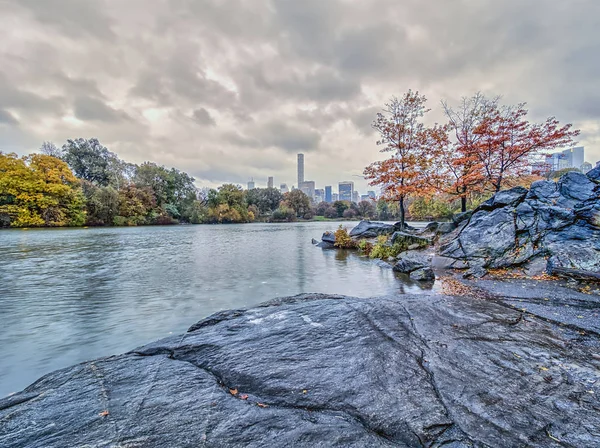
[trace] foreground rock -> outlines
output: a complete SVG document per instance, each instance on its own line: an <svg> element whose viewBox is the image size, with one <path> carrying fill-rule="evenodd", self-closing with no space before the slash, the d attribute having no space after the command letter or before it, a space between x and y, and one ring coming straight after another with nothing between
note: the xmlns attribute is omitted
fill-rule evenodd
<svg viewBox="0 0 600 448"><path fill-rule="evenodd" d="M188 333L159 341L122 355L99 359L49 374L20 393L0 401L0 447L62 447L69 446L118 447L340 446L347 447L588 447L600 445L600 383L597 333L572 325L562 327L511 308L520 297L483 300L493 288L489 287L480 297L429 296L363 299L336 296L306 295L273 301L253 309L218 313L193 326ZM569 302L586 315L598 311L598 296L585 295ZM554 298L560 288L552 287Z"/></svg>
<svg viewBox="0 0 600 448"><path fill-rule="evenodd" d="M568 172L558 182L546 181L533 182L530 190L520 187L500 192L476 209L465 226L461 227L451 239L441 246L441 255L463 261L471 267L492 268L523 266L527 268L535 267L551 272L553 267L595 272L600 271L600 186L596 182L596 174L592 171L590 177L576 172Z"/></svg>

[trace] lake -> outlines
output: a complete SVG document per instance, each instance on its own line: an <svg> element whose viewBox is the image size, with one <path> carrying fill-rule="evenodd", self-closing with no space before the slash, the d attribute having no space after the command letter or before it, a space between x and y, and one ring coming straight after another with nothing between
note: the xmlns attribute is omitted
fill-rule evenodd
<svg viewBox="0 0 600 448"><path fill-rule="evenodd" d="M127 351L156 339L183 332L197 321L219 310L246 307L274 298L308 292L333 293L365 297L406 292L429 292L420 286L352 251L323 250L312 245L311 238L319 239L323 231L337 229L338 222L309 222L305 223L133 227L129 228L15 229L0 231L0 397L22 389L46 373L82 361ZM345 223L350 229L357 223Z"/></svg>

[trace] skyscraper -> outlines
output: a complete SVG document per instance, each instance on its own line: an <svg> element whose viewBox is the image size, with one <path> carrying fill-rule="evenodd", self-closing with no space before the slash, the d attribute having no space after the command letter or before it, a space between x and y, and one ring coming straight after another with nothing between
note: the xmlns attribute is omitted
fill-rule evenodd
<svg viewBox="0 0 600 448"><path fill-rule="evenodd" d="M289 192L289 191L288 187L286 183L282 183L281 185L280 183L280 191L281 193L285 193Z"/></svg>
<svg viewBox="0 0 600 448"><path fill-rule="evenodd" d="M352 202L358 203L359 201L360 203L360 195L358 191L354 190L352 194Z"/></svg>
<svg viewBox="0 0 600 448"><path fill-rule="evenodd" d="M353 200L354 184L352 181L342 181L344 182L339 182L338 187L339 196L339 200L349 201L350 202Z"/></svg>
<svg viewBox="0 0 600 448"><path fill-rule="evenodd" d="M299 187L300 190L313 200L315 196L315 182L313 181L304 181Z"/></svg>
<svg viewBox="0 0 600 448"><path fill-rule="evenodd" d="M267 187L269 188L273 188L273 177L268 177L268 183Z"/></svg>
<svg viewBox="0 0 600 448"><path fill-rule="evenodd" d="M330 186L325 186L325 194L324 201L328 203L332 203L332 187Z"/></svg>
<svg viewBox="0 0 600 448"><path fill-rule="evenodd" d="M300 190L304 181L304 154L300 153L297 156L297 169L298 181L297 185Z"/></svg>
<svg viewBox="0 0 600 448"><path fill-rule="evenodd" d="M251 190L255 188L255 183L252 177L251 181L248 182L247 185L248 190Z"/></svg>

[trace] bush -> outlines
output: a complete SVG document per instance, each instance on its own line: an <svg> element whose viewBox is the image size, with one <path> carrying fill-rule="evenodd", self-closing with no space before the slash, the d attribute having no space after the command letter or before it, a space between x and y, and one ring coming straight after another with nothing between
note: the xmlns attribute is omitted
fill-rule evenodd
<svg viewBox="0 0 600 448"><path fill-rule="evenodd" d="M334 246L342 248L352 248L356 247L355 243L349 235L346 228L344 228L341 224L335 232L335 241Z"/></svg>
<svg viewBox="0 0 600 448"><path fill-rule="evenodd" d="M369 258L375 258L386 259L390 257L395 257L407 248L400 244L390 245L388 242L388 237L384 235L380 235L377 239L377 243L373 247L369 254Z"/></svg>
<svg viewBox="0 0 600 448"><path fill-rule="evenodd" d="M361 254L368 256L369 256L371 252L373 249L373 245L369 242L364 239L361 239L358 245L358 248Z"/></svg>

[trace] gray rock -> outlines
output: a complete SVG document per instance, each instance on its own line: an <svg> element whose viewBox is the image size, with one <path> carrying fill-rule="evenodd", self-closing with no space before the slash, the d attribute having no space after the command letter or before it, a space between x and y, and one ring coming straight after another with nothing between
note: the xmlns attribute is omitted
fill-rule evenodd
<svg viewBox="0 0 600 448"><path fill-rule="evenodd" d="M315 246L325 249L334 249L335 247L335 245L334 244L327 241L321 241Z"/></svg>
<svg viewBox="0 0 600 448"><path fill-rule="evenodd" d="M586 173L586 176L591 180L596 182L600 182L600 166L597 165L596 167Z"/></svg>
<svg viewBox="0 0 600 448"><path fill-rule="evenodd" d="M356 226L350 231L349 235L354 238L372 238L376 237L380 235L388 235L392 234L395 230L394 225L387 224L379 222L372 222L367 220L363 220Z"/></svg>
<svg viewBox="0 0 600 448"><path fill-rule="evenodd" d="M323 233L321 240L324 242L332 244L336 243L335 242L335 236L334 232L328 232L330 231Z"/></svg>
<svg viewBox="0 0 600 448"><path fill-rule="evenodd" d="M400 244L408 248L408 246L415 244L419 245L419 247L426 247L432 244L431 239L424 237L416 235L410 233L397 231L393 233L391 240L392 245L396 244Z"/></svg>
<svg viewBox="0 0 600 448"><path fill-rule="evenodd" d="M430 233L434 232L438 229L439 223L434 221L435 222L430 222L419 232L422 233Z"/></svg>
<svg viewBox="0 0 600 448"><path fill-rule="evenodd" d="M430 267L424 267L410 272L410 279L416 281L430 281L435 280L435 275L433 271Z"/></svg>
<svg viewBox="0 0 600 448"><path fill-rule="evenodd" d="M393 268L394 271L406 274L408 274L415 270L420 269L426 266L426 264L423 260L407 258L399 258L395 264Z"/></svg>
<svg viewBox="0 0 600 448"><path fill-rule="evenodd" d="M220 312L193 326L188 333L163 339L125 354L90 361L47 375L21 392L0 401L0 445L4 448L65 447L69 446L122 447L332 446L337 447L541 447L560 446L585 447L600 446L600 399L600 388L597 329L580 336L578 328L597 328L598 322L589 307L598 306L598 297L580 293L564 294L572 307L566 308L555 301L560 288L552 286L525 305L516 298L521 292L524 302L535 295L535 288L508 284L504 290L492 283L487 289L497 288L509 299L487 300L429 295L361 299L313 294L274 300L254 309ZM563 328L551 322L564 319L569 325ZM527 306L527 316L514 309Z"/></svg>
<svg viewBox="0 0 600 448"><path fill-rule="evenodd" d="M440 223L437 229L436 233L441 234L447 234L453 231L457 228L457 224L453 222L443 222L445 223Z"/></svg>
<svg viewBox="0 0 600 448"><path fill-rule="evenodd" d="M410 250L417 250L421 248L423 246L419 244L414 243L416 244L413 244L409 245L407 249Z"/></svg>
<svg viewBox="0 0 600 448"><path fill-rule="evenodd" d="M553 257L561 267L591 271L600 271L600 252L596 248L600 241L600 187L581 173L569 172L557 182L539 181L532 184L529 192L522 188L516 188L499 193L476 209L466 225L440 244L441 255L485 268L509 267L528 264L535 259Z"/></svg>
<svg viewBox="0 0 600 448"><path fill-rule="evenodd" d="M467 211L456 214L452 216L452 222L453 222L457 225L468 219L472 216L473 212L471 209Z"/></svg>

